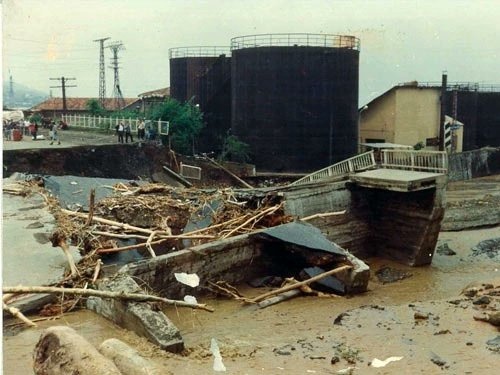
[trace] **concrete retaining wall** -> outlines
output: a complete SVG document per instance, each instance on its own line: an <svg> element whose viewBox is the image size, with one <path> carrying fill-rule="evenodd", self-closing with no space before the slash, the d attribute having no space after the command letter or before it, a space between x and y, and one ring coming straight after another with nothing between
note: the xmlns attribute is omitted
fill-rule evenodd
<svg viewBox="0 0 500 375"><path fill-rule="evenodd" d="M334 183L329 183L291 188L283 192L285 200L285 213L293 216L304 217L319 213L346 211L345 214L312 219L309 223L319 228L328 239L357 256L365 256L371 253L366 243L370 233L369 214L369 207L366 197L350 190L346 180Z"/></svg>
<svg viewBox="0 0 500 375"><path fill-rule="evenodd" d="M138 277L153 289L159 291L173 299L182 299L186 295L198 295L207 286L207 282L222 280L232 283L238 283L253 277L257 269L256 264L260 257L262 244L249 239L247 235L240 235L229 239L212 242L171 253L125 266L122 271ZM200 286L195 289L180 283L175 279L174 273L182 273L180 272L195 273L200 277Z"/></svg>
<svg viewBox="0 0 500 375"><path fill-rule="evenodd" d="M450 181L457 181L470 179L500 173L500 147L494 148L488 147L481 149L459 153L449 155L449 169L448 176Z"/></svg>

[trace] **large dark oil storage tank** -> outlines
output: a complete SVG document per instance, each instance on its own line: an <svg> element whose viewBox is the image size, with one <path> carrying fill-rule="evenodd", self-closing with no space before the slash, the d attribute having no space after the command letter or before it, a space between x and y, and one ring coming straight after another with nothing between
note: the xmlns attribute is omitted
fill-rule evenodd
<svg viewBox="0 0 500 375"><path fill-rule="evenodd" d="M230 48L218 46L198 46L196 47L185 47L173 48L169 50L170 64L170 89L171 97L182 102L189 101L193 104L198 104L203 114L205 125L197 141L196 152L220 151L225 136L230 127L231 115L230 85L231 67Z"/></svg>
<svg viewBox="0 0 500 375"><path fill-rule="evenodd" d="M184 47L172 48L169 50L170 72L170 93L171 97L179 101L184 102L190 100L194 104L200 104L200 77L205 74L211 68L221 55L229 55L229 47L207 46L196 46L194 47Z"/></svg>
<svg viewBox="0 0 500 375"><path fill-rule="evenodd" d="M448 112L452 115L456 110L456 117L460 122L464 123L463 144L463 150L467 151L476 149L487 146L491 146L495 147L500 145L500 87L496 86L467 83L465 84L458 84L449 88L447 95L447 106Z"/></svg>
<svg viewBox="0 0 500 375"><path fill-rule="evenodd" d="M355 155L357 151L358 117L359 39L349 36L314 34L266 34L236 37L231 40L232 66L231 78L232 90L232 112L231 131L241 140L250 145L253 161L261 171L290 171L303 172L318 169Z"/></svg>

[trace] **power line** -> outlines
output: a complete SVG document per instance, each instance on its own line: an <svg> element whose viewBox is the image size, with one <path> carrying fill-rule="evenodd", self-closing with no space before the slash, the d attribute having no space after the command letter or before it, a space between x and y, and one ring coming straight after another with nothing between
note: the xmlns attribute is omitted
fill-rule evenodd
<svg viewBox="0 0 500 375"><path fill-rule="evenodd" d="M66 97L66 87L78 87L75 85L66 85L66 81L71 80L76 80L76 78L68 78L62 77L60 78L50 78L50 80L60 80L61 82L61 86L50 86L50 88L62 88L63 108L63 112L66 112L67 110Z"/></svg>
<svg viewBox="0 0 500 375"><path fill-rule="evenodd" d="M99 42L100 44L100 48L99 71L99 100L102 108L104 109L105 107L106 90L105 79L105 72L104 49L104 41L105 41L111 38L108 37L99 39L93 41L95 42Z"/></svg>

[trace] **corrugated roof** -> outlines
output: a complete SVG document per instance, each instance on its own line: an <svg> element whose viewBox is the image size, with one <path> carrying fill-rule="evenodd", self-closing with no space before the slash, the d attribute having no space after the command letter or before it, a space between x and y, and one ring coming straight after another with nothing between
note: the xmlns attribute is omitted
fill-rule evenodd
<svg viewBox="0 0 500 375"><path fill-rule="evenodd" d="M53 110L63 110L63 102L62 98L50 98L31 108L31 110L36 111L40 111L44 110L48 111ZM67 111L87 111L87 102L90 100L98 100L100 99L87 97L88 98L66 98ZM114 110L123 108L131 105L140 100L137 98L124 98L125 105L122 107L117 107L116 105L117 101L113 98L105 98L105 108L109 110Z"/></svg>
<svg viewBox="0 0 500 375"><path fill-rule="evenodd" d="M155 97L165 97L170 96L170 87L165 87L167 88L163 88L146 92L142 93L138 95L140 98Z"/></svg>

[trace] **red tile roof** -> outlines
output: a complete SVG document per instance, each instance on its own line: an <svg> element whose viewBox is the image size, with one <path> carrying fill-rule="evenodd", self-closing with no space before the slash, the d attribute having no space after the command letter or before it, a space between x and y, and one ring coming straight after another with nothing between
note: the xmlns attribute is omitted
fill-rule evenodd
<svg viewBox="0 0 500 375"><path fill-rule="evenodd" d="M50 98L42 102L31 108L32 111L38 111L63 110L63 102L62 98ZM87 102L90 100L99 100L96 98L66 98L67 111L87 111ZM112 110L121 109L116 107L116 100L113 98L105 98L105 109ZM121 108L128 107L141 99L136 98L124 98L125 105Z"/></svg>
<svg viewBox="0 0 500 375"><path fill-rule="evenodd" d="M170 96L170 87L165 87L167 88L163 88L146 92L142 93L138 95L140 98L155 97L166 97Z"/></svg>

